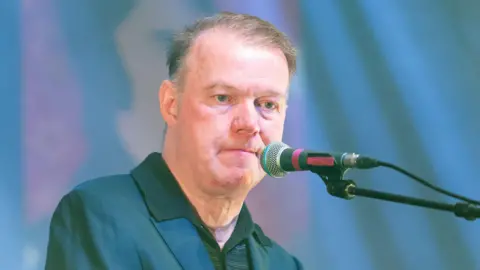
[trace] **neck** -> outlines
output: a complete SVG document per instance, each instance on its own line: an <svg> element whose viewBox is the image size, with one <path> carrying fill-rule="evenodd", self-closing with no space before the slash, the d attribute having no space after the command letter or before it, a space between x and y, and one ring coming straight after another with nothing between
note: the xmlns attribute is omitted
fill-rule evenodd
<svg viewBox="0 0 480 270"><path fill-rule="evenodd" d="M178 181L180 185L186 196L195 209L197 213L201 219L209 229L213 230L224 227L228 226L238 216L241 209L243 205L243 201L239 202L228 198L222 198L214 197L194 192L187 187L189 186L185 184L184 185L182 181Z"/></svg>
<svg viewBox="0 0 480 270"><path fill-rule="evenodd" d="M162 152L163 157L168 166L188 200L192 204L203 223L212 230L227 226L239 215L244 202L241 198L234 198L227 196L215 196L205 193L196 185L195 176L189 170L181 169L184 168L176 157L174 151L168 147L169 144L166 139L165 146Z"/></svg>

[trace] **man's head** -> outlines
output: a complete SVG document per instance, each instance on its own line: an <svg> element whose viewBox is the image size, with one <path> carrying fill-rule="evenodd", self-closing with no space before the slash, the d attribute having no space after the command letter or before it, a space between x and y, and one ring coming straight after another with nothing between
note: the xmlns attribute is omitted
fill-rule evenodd
<svg viewBox="0 0 480 270"><path fill-rule="evenodd" d="M265 175L259 163L258 155L265 145L282 139L289 82L296 69L295 50L286 37L272 25L254 16L226 13L222 13L216 16L202 19L175 37L168 58L169 71L171 79L163 82L159 92L159 98L162 115L168 127L164 149L164 155L174 161L177 168L176 177L191 179L189 185L193 185L204 193L214 196L245 196Z"/></svg>

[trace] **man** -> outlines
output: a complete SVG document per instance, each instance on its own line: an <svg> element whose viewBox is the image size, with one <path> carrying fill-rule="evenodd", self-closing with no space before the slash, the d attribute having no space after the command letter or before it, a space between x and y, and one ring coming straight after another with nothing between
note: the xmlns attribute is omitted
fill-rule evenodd
<svg viewBox="0 0 480 270"><path fill-rule="evenodd" d="M163 81L159 91L160 110L167 127L163 152L151 154L129 174L105 177L81 184L61 200L52 218L46 265L46 269L263 269L301 269L301 263L264 234L258 225L254 224L244 202L248 193L265 175L260 165L259 156L265 145L282 139L289 82L295 70L295 51L288 39L272 25L253 16L220 12L217 16L202 19L177 36L169 53L168 62L171 79Z"/></svg>

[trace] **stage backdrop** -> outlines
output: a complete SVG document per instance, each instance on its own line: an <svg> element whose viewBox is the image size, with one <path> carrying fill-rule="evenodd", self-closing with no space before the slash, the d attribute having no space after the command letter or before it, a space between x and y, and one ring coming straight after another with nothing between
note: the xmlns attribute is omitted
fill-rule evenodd
<svg viewBox="0 0 480 270"><path fill-rule="evenodd" d="M284 139L291 146L327 151L354 151L397 164L449 190L480 199L480 156L480 30L480 2L468 1L410 0L406 1L248 0L137 0L23 0L20 7L22 83L21 93L15 95L8 118L14 129L2 125L2 134L7 138L18 138L19 142L3 141L2 166L9 177L2 179L0 190L1 232L0 269L42 270L51 214L60 198L74 186L90 178L117 173L127 173L150 152L161 150L163 124L157 102L157 88L167 76L165 49L172 32L200 17L222 10L254 14L271 21L292 38L299 49L299 71L291 86L291 95ZM475 223L456 218L453 214L361 198L346 201L329 196L322 181L312 173L302 172L280 179L267 178L250 194L248 204L256 220L270 236L299 258L307 269L391 269L460 269L469 270L480 269L480 221ZM378 169L369 171L353 171L348 174L361 187L450 202L455 201L437 194L390 170Z"/></svg>

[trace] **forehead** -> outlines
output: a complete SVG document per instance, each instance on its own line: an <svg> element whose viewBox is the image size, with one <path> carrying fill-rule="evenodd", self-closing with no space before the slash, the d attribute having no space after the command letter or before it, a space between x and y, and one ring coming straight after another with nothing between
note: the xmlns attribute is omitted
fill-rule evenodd
<svg viewBox="0 0 480 270"><path fill-rule="evenodd" d="M289 81L289 72L286 58L280 49L247 43L243 38L238 35L232 34L225 30L209 30L198 37L194 43L186 59L187 73L187 79L203 88L210 86L217 82L233 86L239 89L257 89L262 90L275 91L282 95L287 93Z"/></svg>

